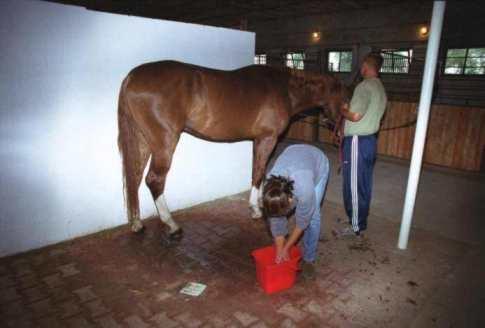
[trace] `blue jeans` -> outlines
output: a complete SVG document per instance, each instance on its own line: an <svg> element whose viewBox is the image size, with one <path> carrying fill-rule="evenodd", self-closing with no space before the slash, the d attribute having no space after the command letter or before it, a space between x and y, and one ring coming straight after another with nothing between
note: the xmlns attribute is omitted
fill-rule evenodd
<svg viewBox="0 0 485 328"><path fill-rule="evenodd" d="M303 240L303 244L304 248L303 253L303 260L306 262L313 262L316 260L317 252L317 248L320 236L321 219L320 208L321 210L321 205L326 189L329 173L329 164L327 159L323 168L323 172L321 180L317 184L314 189L316 205L315 210L308 226L304 231Z"/></svg>

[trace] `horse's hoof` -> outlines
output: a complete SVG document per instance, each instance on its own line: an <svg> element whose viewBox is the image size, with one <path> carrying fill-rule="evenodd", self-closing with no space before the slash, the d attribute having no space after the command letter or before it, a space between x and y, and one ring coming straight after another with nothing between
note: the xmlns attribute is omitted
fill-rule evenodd
<svg viewBox="0 0 485 328"><path fill-rule="evenodd" d="M183 237L183 230L184 229L180 228L174 232L169 234L169 239L172 241L176 242L180 241Z"/></svg>
<svg viewBox="0 0 485 328"><path fill-rule="evenodd" d="M137 233L141 233L143 232L145 228L141 222L141 221L137 220L139 221L135 221L131 224L131 228L132 232Z"/></svg>
<svg viewBox="0 0 485 328"><path fill-rule="evenodd" d="M251 218L254 219L258 219L262 218L263 215L262 214L261 210L258 208L251 207Z"/></svg>
<svg viewBox="0 0 485 328"><path fill-rule="evenodd" d="M166 247L172 247L177 245L181 240L183 236L183 231L180 227L179 229L172 233L162 233L162 238L161 243Z"/></svg>

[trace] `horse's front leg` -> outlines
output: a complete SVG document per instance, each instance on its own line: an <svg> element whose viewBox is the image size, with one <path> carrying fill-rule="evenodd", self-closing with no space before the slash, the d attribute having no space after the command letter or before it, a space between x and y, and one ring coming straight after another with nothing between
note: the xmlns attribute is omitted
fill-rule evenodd
<svg viewBox="0 0 485 328"><path fill-rule="evenodd" d="M262 192L262 182L269 157L275 146L277 139L277 135L271 135L255 139L253 145L253 157L252 180L252 186L249 200L251 212L251 218L256 219L262 217L262 212L260 206L260 200Z"/></svg>
<svg viewBox="0 0 485 328"><path fill-rule="evenodd" d="M257 219L262 217L262 213L260 205L260 201L262 196L262 190L261 181L258 187L253 183L251 189L249 200L251 212L251 216L253 219Z"/></svg>

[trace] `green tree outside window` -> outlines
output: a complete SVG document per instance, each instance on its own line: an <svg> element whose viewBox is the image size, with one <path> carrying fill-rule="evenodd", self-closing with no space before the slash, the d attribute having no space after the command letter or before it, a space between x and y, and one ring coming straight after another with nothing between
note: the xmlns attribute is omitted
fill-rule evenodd
<svg viewBox="0 0 485 328"><path fill-rule="evenodd" d="M459 49L448 49L447 52L444 74L457 75L485 75L485 48L461 48Z"/></svg>

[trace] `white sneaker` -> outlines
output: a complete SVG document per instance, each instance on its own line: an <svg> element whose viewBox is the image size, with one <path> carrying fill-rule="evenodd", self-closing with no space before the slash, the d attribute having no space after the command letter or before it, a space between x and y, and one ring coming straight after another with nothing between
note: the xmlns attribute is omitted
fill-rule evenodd
<svg viewBox="0 0 485 328"><path fill-rule="evenodd" d="M334 235L336 238L340 238L351 237L360 236L360 232L358 231L354 231L351 227L347 227L342 229L332 231Z"/></svg>

